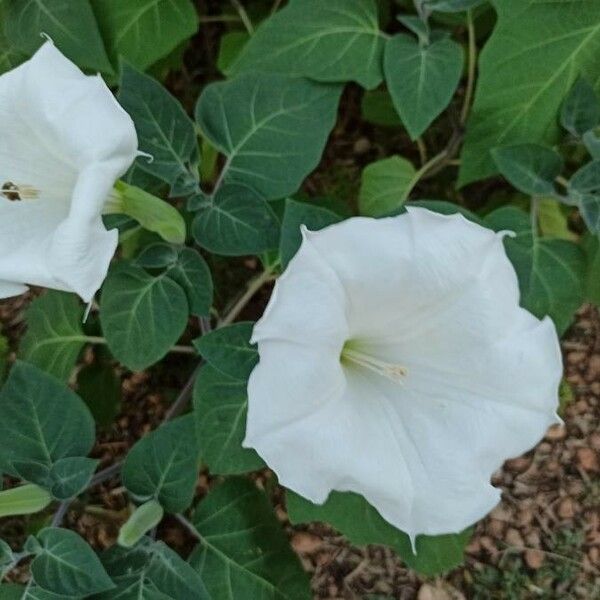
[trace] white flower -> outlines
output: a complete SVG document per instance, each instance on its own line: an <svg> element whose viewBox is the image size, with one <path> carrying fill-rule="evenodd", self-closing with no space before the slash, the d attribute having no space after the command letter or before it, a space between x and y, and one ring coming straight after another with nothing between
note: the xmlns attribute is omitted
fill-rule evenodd
<svg viewBox="0 0 600 600"><path fill-rule="evenodd" d="M118 231L106 231L101 219L102 208L115 182L127 169L136 157L137 139L132 120L120 106L100 76L86 76L57 50L51 42L46 42L29 61L0 77L0 299L25 292L28 284L75 292L89 302L102 283L117 245Z"/></svg>
<svg viewBox="0 0 600 600"><path fill-rule="evenodd" d="M277 284L264 316L255 326L253 340L258 343L260 360L248 383L249 404L245 446L255 448L285 486L315 503L322 504L333 490L361 493L387 521L410 535L458 532L483 517L497 502L501 493L489 483L491 475L508 457L519 455L535 444L558 418L556 412L562 362L555 328L548 318L540 321L519 306L518 280L503 248L502 236L458 216L444 216L419 208L409 208L405 215L383 219L353 218L315 233L304 230L302 246Z"/></svg>

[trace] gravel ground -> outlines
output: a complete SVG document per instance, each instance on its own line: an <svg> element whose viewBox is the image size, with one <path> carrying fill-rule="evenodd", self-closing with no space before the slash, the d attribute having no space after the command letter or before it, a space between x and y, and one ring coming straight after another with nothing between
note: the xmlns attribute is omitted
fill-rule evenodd
<svg viewBox="0 0 600 600"><path fill-rule="evenodd" d="M311 574L315 600L328 600L380 598L429 600L478 599L600 599L600 317L596 309L588 307L582 310L563 343L567 382L562 389L564 426L554 426L538 446L525 455L508 461L492 480L503 490L502 502L477 528L468 549L465 565L442 578L425 580L406 569L395 554L387 548L375 546L357 548L347 543L343 537L322 524L294 528L288 527L292 545ZM107 466L122 456L134 441L159 423L172 395L164 390L177 385L172 372L193 367L180 362L140 374L124 374L122 410L114 425L100 435L93 453ZM77 530L99 549L111 545L128 513L128 502L123 489L116 480L91 493L87 504L74 504L64 523ZM3 333L14 344L22 332L21 314L29 299L24 297L8 302L0 302L0 321ZM174 521L165 520L157 535L185 554L193 542ZM24 540L29 524L22 519L4 519L0 524L0 536L18 545ZM201 496L212 483L205 474L200 474L197 490ZM286 517L281 494L276 494L277 512L285 524ZM268 477L269 473L259 475L258 481Z"/></svg>

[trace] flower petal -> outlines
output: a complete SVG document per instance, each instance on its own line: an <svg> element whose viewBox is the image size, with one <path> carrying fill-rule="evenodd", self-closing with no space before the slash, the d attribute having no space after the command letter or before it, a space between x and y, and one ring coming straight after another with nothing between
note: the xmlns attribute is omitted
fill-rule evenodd
<svg viewBox="0 0 600 600"><path fill-rule="evenodd" d="M102 209L115 182L134 161L137 150L137 136L132 122L100 77L88 77L58 51L51 42L47 42L24 64L0 77L0 127L3 132L3 143L0 147L0 185L9 186L13 184L29 192L22 199L5 193L0 199L0 279L18 284L31 284L76 292L86 301L90 300L103 281L117 244L117 232L106 232L101 217Z"/></svg>

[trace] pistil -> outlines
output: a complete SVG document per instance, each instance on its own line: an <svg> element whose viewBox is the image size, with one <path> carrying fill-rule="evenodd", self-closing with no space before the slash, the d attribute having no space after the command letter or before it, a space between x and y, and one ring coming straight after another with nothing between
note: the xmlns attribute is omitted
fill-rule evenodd
<svg viewBox="0 0 600 600"><path fill-rule="evenodd" d="M408 370L404 366L384 361L345 346L341 354L341 358L367 369L377 374L387 378L397 383L404 384L404 380L408 374Z"/></svg>

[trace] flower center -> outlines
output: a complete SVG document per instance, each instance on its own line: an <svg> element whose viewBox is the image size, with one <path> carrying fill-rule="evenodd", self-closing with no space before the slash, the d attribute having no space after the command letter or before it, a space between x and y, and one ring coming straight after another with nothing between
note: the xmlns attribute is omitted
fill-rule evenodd
<svg viewBox="0 0 600 600"><path fill-rule="evenodd" d="M341 354L341 359L353 363L362 367L368 369L377 374L387 378L397 383L404 384L404 380L408 374L407 368L401 365L387 362L376 358L352 348L346 342Z"/></svg>
<svg viewBox="0 0 600 600"><path fill-rule="evenodd" d="M10 201L21 201L25 199L35 199L39 197L39 190L38 190L32 186L25 184L16 184L10 181L7 181L1 185L0 194Z"/></svg>

